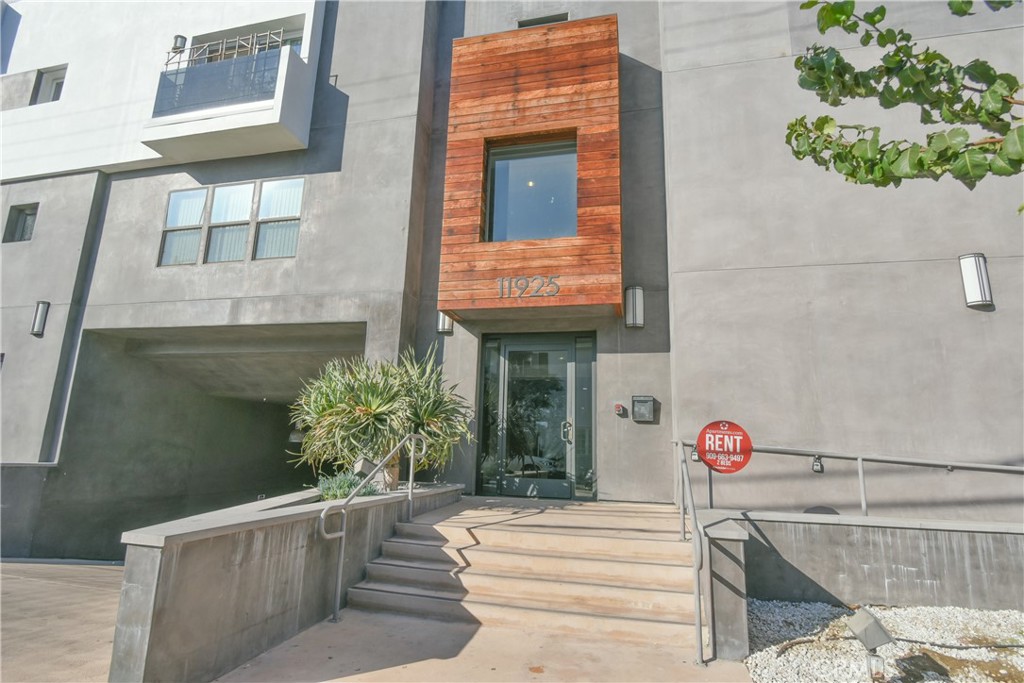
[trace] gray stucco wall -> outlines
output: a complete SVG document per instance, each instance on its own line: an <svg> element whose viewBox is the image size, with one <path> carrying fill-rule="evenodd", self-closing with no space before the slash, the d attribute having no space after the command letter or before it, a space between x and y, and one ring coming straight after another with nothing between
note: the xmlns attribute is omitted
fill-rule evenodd
<svg viewBox="0 0 1024 683"><path fill-rule="evenodd" d="M289 428L284 406L213 397L199 390L185 380L159 371L152 363L125 353L123 340L88 332L83 339L60 460L45 482L30 552L31 556L100 559L121 559L125 553L119 537L124 530L180 517L295 490L311 480L307 468L295 469L287 453Z"/></svg>
<svg viewBox="0 0 1024 683"><path fill-rule="evenodd" d="M666 3L662 13L672 337L673 388L678 435L691 440L708 421L727 418L743 424L757 445L1020 465L1024 446L1024 235L1016 208L1023 201L1020 178L987 178L972 191L953 180L907 182L897 190L858 186L792 157L784 142L786 122L801 115L831 114L842 121L881 124L884 136L922 136L915 106L884 112L869 101L830 110L796 85L793 56L818 37L813 28L814 12L800 12L793 3ZM1021 521L1024 501L1017 478L935 473L902 474L869 465L869 496L886 506L881 514L931 515ZM1001 70L1019 71L1022 55L1021 7L959 20L949 15L943 3L890 3L887 24L905 26L917 38L962 64L981 56ZM817 504L845 510L856 501L856 485L847 468L828 466L825 476L813 479L808 462L755 455L755 464L715 486L721 505L799 511ZM988 255L996 311L982 312L965 308L957 256L978 250ZM847 58L866 66L874 51L854 47Z"/></svg>
<svg viewBox="0 0 1024 683"><path fill-rule="evenodd" d="M294 495L127 533L124 541L129 544L115 634L109 681L206 681L215 678L327 617L332 612L339 540L325 541L317 533L317 520L324 503L303 504L318 497L315 492ZM349 507L345 562L342 577L345 590L364 578L365 564L379 555L382 541L393 535L395 522L406 519L408 502L403 494L359 499ZM414 515L456 502L461 494L455 486L416 493Z"/></svg>
<svg viewBox="0 0 1024 683"><path fill-rule="evenodd" d="M0 546L0 557L27 557L30 553L33 533L40 505L42 489L47 475L55 466L51 464L14 463L0 465Z"/></svg>
<svg viewBox="0 0 1024 683"><path fill-rule="evenodd" d="M63 403L63 379L76 330L74 323L84 286L85 270L92 249L94 201L102 186L99 174L91 173L42 180L5 184L2 189L2 220L6 223L12 206L38 204L35 226L31 240L3 243L0 247L2 263L2 314L3 384L0 400L4 462L37 462L51 457L49 438L54 434L56 412ZM37 301L50 301L44 336L29 335Z"/></svg>
<svg viewBox="0 0 1024 683"><path fill-rule="evenodd" d="M895 520L873 520L859 524L854 517L817 523L811 515L784 519L754 514L736 521L751 533L745 545L748 595L762 599L796 601L822 601L834 604L871 604L913 606L954 606L984 609L1024 609L1024 587L1020 580L1020 568L1024 562L1024 533L996 527L943 525L903 527Z"/></svg>
<svg viewBox="0 0 1024 683"><path fill-rule="evenodd" d="M8 74L0 78L0 112L30 105L33 92L37 79L38 71L28 71L14 74ZM4 20L7 21L7 8L5 4L4 11Z"/></svg>

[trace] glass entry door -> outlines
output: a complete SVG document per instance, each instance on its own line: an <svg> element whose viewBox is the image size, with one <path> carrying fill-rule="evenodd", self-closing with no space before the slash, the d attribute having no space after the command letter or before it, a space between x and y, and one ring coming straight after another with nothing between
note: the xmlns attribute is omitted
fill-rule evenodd
<svg viewBox="0 0 1024 683"><path fill-rule="evenodd" d="M478 491L483 494L555 498L593 497L592 423L594 340L592 335L517 335L485 339L483 358L483 419L478 468Z"/></svg>

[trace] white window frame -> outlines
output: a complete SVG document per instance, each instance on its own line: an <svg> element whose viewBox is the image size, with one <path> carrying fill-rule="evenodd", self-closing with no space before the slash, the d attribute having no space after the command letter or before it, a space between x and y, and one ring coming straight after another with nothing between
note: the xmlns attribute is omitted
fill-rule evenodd
<svg viewBox="0 0 1024 683"><path fill-rule="evenodd" d="M230 264L251 261L270 261L297 257L298 248L298 236L296 236L295 254L257 258L256 254L260 227L269 224L288 222L298 222L301 233L302 214L306 193L306 176L290 176L278 178L271 178L172 190L168 194L163 215L159 252L157 256L157 267ZM265 183L298 179L302 181L302 195L299 201L299 212L295 215L260 218L259 211ZM253 184L252 199L247 220L221 221L213 222L213 206L217 189ZM210 236L212 229L243 225L247 228L246 245L244 256L240 259L209 261ZM167 216L172 196L177 193L205 189L206 195L200 223L183 226L167 227ZM162 264L167 234L171 232L197 229L201 230L196 259L190 263Z"/></svg>

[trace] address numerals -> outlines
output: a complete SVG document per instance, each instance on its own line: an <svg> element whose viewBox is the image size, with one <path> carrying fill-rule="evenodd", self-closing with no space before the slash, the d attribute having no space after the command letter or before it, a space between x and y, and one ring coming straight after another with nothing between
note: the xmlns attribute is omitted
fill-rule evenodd
<svg viewBox="0 0 1024 683"><path fill-rule="evenodd" d="M500 298L520 298L554 296L558 294L560 290L558 282L559 275L535 276L522 276L497 278Z"/></svg>

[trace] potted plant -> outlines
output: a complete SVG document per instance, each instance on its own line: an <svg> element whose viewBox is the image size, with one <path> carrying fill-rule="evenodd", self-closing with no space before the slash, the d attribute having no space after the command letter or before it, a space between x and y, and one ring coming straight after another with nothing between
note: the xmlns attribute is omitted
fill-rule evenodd
<svg viewBox="0 0 1024 683"><path fill-rule="evenodd" d="M387 454L409 433L418 433L427 440L426 454L417 464L417 469L441 468L449 462L454 444L471 437L468 426L473 413L470 404L445 382L441 368L436 362L436 349L433 345L424 358L418 360L411 349L405 351L397 363L388 361L370 362L363 358L329 361L318 378L308 381L291 409L292 424L304 433L297 462L308 464L320 475L329 465L336 471L349 471L361 456L375 461ZM385 480L390 490L397 487L399 462L394 459Z"/></svg>

